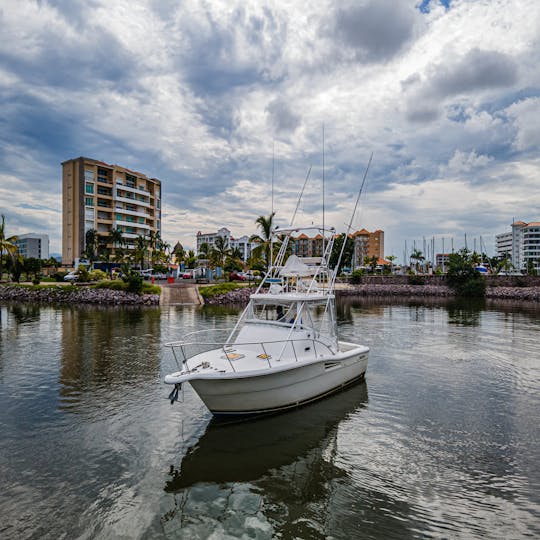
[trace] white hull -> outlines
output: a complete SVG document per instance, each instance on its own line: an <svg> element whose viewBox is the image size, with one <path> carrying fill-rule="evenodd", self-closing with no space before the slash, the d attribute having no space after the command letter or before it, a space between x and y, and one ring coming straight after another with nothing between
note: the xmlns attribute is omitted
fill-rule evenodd
<svg viewBox="0 0 540 540"><path fill-rule="evenodd" d="M302 362L288 365L286 369L270 369L257 373L244 374L240 373L230 373L218 377L189 379L189 382L208 408L214 414L257 414L288 409L320 398L339 390L357 380L362 379L367 368L368 347L359 347L341 354L310 362Z"/></svg>

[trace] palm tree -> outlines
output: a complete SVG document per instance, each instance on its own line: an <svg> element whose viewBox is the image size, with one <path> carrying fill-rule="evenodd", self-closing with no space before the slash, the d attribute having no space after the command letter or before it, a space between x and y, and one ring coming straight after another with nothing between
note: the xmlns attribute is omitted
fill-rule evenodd
<svg viewBox="0 0 540 540"><path fill-rule="evenodd" d="M392 255L388 255L390 256L386 256L386 261L387 259L390 263L391 267L390 270L392 274L393 272L393 263L396 258L396 256Z"/></svg>
<svg viewBox="0 0 540 540"><path fill-rule="evenodd" d="M96 229L89 229L85 234L85 249L84 253L86 257L91 264L96 258L96 253L98 246L98 237Z"/></svg>
<svg viewBox="0 0 540 540"><path fill-rule="evenodd" d="M2 268L4 252L8 255L13 259L16 255L18 251L17 245L15 243L17 237L13 236L6 238L5 233L5 218L4 214L1 215L0 236L0 279L1 281L3 270L3 266Z"/></svg>
<svg viewBox="0 0 540 540"><path fill-rule="evenodd" d="M223 268L226 257L230 254L231 250L229 246L228 238L222 236L218 236L215 240L214 245L213 254L219 266Z"/></svg>
<svg viewBox="0 0 540 540"><path fill-rule="evenodd" d="M135 240L135 245L134 256L135 262L139 262L141 269L143 269L147 253L148 247L148 242L147 238L139 235Z"/></svg>
<svg viewBox="0 0 540 540"><path fill-rule="evenodd" d="M417 273L418 271L420 262L425 260L425 258L423 255L422 251L418 250L419 249L414 249L410 256L410 260L414 260L416 261L415 266Z"/></svg>
<svg viewBox="0 0 540 540"><path fill-rule="evenodd" d="M250 242L255 242L259 244L253 251L254 256L258 257L264 253L267 269L270 265L271 259L271 253L273 221L275 215L275 211L267 217L263 216L259 216L255 222L258 226L261 232L261 235L252 235L250 238Z"/></svg>
<svg viewBox="0 0 540 540"><path fill-rule="evenodd" d="M124 244L124 238L123 238L121 229L117 228L114 228L110 231L108 239L109 241L112 245L114 249L115 255L118 246L122 247Z"/></svg>
<svg viewBox="0 0 540 540"><path fill-rule="evenodd" d="M200 245L199 252L199 258L208 258L210 253L210 247L208 243L204 242Z"/></svg>

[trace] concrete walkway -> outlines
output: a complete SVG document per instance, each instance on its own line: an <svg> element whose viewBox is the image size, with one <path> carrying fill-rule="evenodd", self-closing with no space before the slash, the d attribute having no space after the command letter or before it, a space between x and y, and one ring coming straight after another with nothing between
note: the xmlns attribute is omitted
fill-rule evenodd
<svg viewBox="0 0 540 540"><path fill-rule="evenodd" d="M166 283L160 284L162 291L160 298L160 306L189 305L198 305L202 303L198 292L197 285L194 283L189 283L181 282L172 284Z"/></svg>

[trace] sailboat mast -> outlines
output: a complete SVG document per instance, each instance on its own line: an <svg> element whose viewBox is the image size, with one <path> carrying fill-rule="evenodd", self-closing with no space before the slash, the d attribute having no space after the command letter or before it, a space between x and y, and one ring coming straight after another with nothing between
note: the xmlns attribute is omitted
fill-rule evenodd
<svg viewBox="0 0 540 540"><path fill-rule="evenodd" d="M323 230L322 251L323 256L325 252L325 192L325 127L323 122L322 129L322 210L323 214L322 225Z"/></svg>

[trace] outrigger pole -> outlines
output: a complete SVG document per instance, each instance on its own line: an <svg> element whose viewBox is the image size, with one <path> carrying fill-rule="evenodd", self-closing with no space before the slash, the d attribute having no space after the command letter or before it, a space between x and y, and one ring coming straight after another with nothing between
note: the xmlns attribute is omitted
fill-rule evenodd
<svg viewBox="0 0 540 540"><path fill-rule="evenodd" d="M337 274L340 266L346 243L348 233L350 232L359 201L364 187L371 162L373 156L373 152L372 152L365 170L363 178L356 200L349 224L345 233L345 237L342 245L340 254L338 259L337 264L333 273L330 290L333 290L334 285Z"/></svg>

